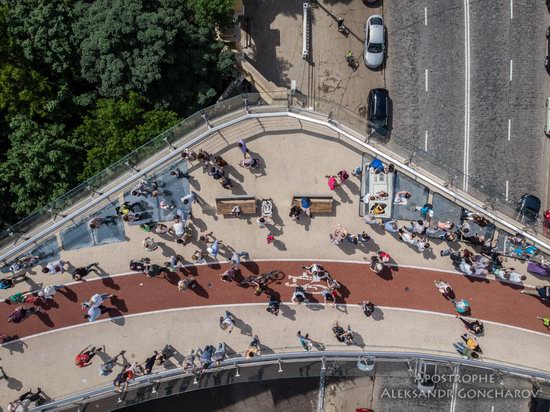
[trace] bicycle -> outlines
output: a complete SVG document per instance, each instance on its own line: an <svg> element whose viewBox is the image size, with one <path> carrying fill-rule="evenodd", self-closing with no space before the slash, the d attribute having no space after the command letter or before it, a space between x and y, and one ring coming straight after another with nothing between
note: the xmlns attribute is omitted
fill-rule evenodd
<svg viewBox="0 0 550 412"><path fill-rule="evenodd" d="M284 273L279 270L275 270L259 275L253 275L249 276L241 281L240 284L242 286L250 286L265 285L271 282L275 282L284 279Z"/></svg>

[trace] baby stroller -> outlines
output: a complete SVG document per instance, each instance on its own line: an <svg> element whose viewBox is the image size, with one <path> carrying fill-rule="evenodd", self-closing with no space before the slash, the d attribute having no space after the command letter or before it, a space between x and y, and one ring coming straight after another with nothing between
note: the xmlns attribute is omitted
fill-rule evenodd
<svg viewBox="0 0 550 412"><path fill-rule="evenodd" d="M273 203L272 199L263 199L262 202L261 208L262 216L271 218L273 213Z"/></svg>

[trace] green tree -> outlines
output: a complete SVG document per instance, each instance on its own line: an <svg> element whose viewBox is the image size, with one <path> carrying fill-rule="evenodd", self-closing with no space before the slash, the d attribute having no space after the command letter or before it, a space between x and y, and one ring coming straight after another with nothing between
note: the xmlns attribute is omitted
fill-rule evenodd
<svg viewBox="0 0 550 412"><path fill-rule="evenodd" d="M232 18L234 11L234 0L190 0L190 5L193 12L198 23L202 25L209 25L216 24L221 27L225 27L231 23Z"/></svg>
<svg viewBox="0 0 550 412"><path fill-rule="evenodd" d="M10 125L12 131L9 136L11 145L4 162L0 166L0 180L3 187L8 187L14 198L13 208L20 215L28 214L69 190L76 182L76 176L73 171L78 169L82 153L77 143L65 137L63 124L39 124L27 116L23 115L17 115L11 120Z"/></svg>
<svg viewBox="0 0 550 412"><path fill-rule="evenodd" d="M75 0L6 0L9 8L8 17L8 24L9 32L14 38L26 59L35 68L43 68L55 74L65 73L77 65L78 61L72 30L72 25L75 18Z"/></svg>
<svg viewBox="0 0 550 412"><path fill-rule="evenodd" d="M87 152L87 156L83 171L80 175L80 180L88 179L170 127L178 121L178 115L174 112L158 110L146 110L146 101L135 93L131 93L128 100L99 99L97 106L75 130L75 139L83 144Z"/></svg>
<svg viewBox="0 0 550 412"><path fill-rule="evenodd" d="M34 70L28 70L17 67L10 64L0 65L0 109L4 110L10 116L20 113L27 113L32 117L36 116L43 117L53 109L55 105L52 88L47 79Z"/></svg>

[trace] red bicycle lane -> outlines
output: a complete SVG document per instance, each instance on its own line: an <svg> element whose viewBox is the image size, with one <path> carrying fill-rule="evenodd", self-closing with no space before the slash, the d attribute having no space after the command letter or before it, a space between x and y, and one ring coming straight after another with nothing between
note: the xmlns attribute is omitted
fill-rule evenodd
<svg viewBox="0 0 550 412"><path fill-rule="evenodd" d="M71 285L59 290L51 304L41 305L43 313L31 316L19 324L7 323L7 317L18 305L0 304L0 333L20 338L61 328L87 323L83 316L86 312L81 309L81 303L96 293L111 293L117 295L106 306L113 309L107 314L103 314L100 319L112 318L119 324L124 325L124 315L135 314L168 309L212 305L252 303L268 303L267 295L255 296L251 288L244 288L233 282L229 283L221 281L219 277L227 265L204 265L185 268L186 275L171 273L148 279L144 274L132 274L94 279ZM328 262L322 265L343 285L338 303L355 304L363 300L371 300L375 305L455 314L454 306L442 297L432 282L437 279L445 280L452 285L457 297L468 299L472 308L471 315L482 319L541 332L547 331L536 316L549 316L550 308L538 299L520 293L521 287L449 273L413 268L389 268L380 275L373 273L366 264ZM278 269L285 274L284 280L270 285L273 292L279 294L282 302L289 302L294 284L308 283L300 277L303 271L301 266L312 262L288 261L246 262L241 266L242 277ZM177 282L187 276L194 276L198 284L196 288L182 292L177 291ZM310 302L323 302L319 294L312 294Z"/></svg>

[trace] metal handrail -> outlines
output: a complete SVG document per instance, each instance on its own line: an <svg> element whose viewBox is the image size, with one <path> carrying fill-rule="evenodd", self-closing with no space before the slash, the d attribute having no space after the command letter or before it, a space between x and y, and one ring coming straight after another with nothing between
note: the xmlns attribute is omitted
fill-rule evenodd
<svg viewBox="0 0 550 412"><path fill-rule="evenodd" d="M244 121L255 118L278 117L288 116L322 125L338 132L378 156L399 166L398 167L436 187L441 192L492 219L512 231L520 233L543 249L550 251L550 244L525 231L523 226L513 224L501 218L494 213L474 203L454 190L425 176L404 162L399 161L393 154L386 153L389 149L384 151L356 137L347 130L345 125L333 119L326 119L321 113L296 107L288 108L284 106L279 107L261 106L273 110L267 113L263 110L259 113L253 113L248 105L230 113L243 111L242 115L215 126L211 126L211 118L208 129L175 150L172 146L172 151L155 162L129 177L117 185L89 201L84 202L80 207L18 245L13 247L0 256L0 261L6 262L20 252L51 234L76 217L87 212L114 194L119 192L142 177L179 155L184 149L195 145L218 131ZM188 135L193 134L192 130Z"/></svg>
<svg viewBox="0 0 550 412"><path fill-rule="evenodd" d="M353 351L323 351L321 352L291 352L268 354L248 359L241 357L224 360L220 365L208 369L203 373L215 373L225 370L240 368L279 364L284 366L284 364L315 360L320 361L346 361L363 358L372 358L377 362L404 362L417 360L447 364L451 366L459 365L488 370L501 374L513 375L535 380L550 381L550 373L497 363L466 359L456 356L431 354L416 352ZM111 397L120 395L113 392L113 385L99 387L85 392L80 393L36 407L31 411L49 411L81 403L86 404L110 394ZM149 375L138 377L129 385L128 390L146 385L147 386L154 385L161 381L168 381L183 377L192 377L194 373L185 372L179 368L159 372Z"/></svg>

